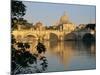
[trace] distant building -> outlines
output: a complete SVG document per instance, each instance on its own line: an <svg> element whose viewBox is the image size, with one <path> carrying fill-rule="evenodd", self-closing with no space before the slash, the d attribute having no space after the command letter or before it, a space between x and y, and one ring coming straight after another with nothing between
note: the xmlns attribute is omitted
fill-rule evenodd
<svg viewBox="0 0 100 75"><path fill-rule="evenodd" d="M34 27L36 29L34 30L42 31L40 30L45 30L45 26L40 22L37 22Z"/></svg>
<svg viewBox="0 0 100 75"><path fill-rule="evenodd" d="M76 25L69 21L69 19L67 15L66 14L65 12L64 15L61 16L58 26L59 28L59 30L66 31L70 32L68 31L74 31L74 30L76 27Z"/></svg>

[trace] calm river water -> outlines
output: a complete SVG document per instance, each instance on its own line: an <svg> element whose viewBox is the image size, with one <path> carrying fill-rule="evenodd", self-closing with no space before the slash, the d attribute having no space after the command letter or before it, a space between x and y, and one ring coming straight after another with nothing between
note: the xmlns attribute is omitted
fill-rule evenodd
<svg viewBox="0 0 100 75"><path fill-rule="evenodd" d="M71 70L69 71L78 70L82 70L95 69L96 67L96 54L95 54L96 52L95 47L95 43L84 43L80 41L76 42L78 41L69 41L63 42L65 41L58 42L54 42L46 41L42 43L45 45L45 46L47 50L45 54L44 55L48 61L48 66L46 70L43 72L48 72L63 71L67 71ZM31 53L33 53L35 49L35 47L37 43L37 41L33 41L35 42L31 43Z"/></svg>

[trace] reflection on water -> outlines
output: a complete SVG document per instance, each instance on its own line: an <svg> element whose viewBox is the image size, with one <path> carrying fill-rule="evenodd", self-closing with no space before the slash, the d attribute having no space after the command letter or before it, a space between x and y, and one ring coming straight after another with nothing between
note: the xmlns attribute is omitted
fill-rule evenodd
<svg viewBox="0 0 100 75"><path fill-rule="evenodd" d="M95 69L96 65L95 67L96 63L95 52L95 43L91 43L87 45L86 43L74 41L67 41L65 42L44 42L46 47L47 47L48 50L47 51L48 67L48 71L56 71L71 70L86 69Z"/></svg>
<svg viewBox="0 0 100 75"><path fill-rule="evenodd" d="M47 50L45 54L46 57L48 61L48 65L47 70L43 71L45 72L58 71L62 71L75 70L90 69L95 69L96 67L96 56L95 43L88 43L80 41L68 41L64 42L64 41L57 42L43 41L43 43L45 46ZM37 41L34 41L30 43L31 47L30 49L29 49L31 53L35 53L36 51L36 49Z"/></svg>

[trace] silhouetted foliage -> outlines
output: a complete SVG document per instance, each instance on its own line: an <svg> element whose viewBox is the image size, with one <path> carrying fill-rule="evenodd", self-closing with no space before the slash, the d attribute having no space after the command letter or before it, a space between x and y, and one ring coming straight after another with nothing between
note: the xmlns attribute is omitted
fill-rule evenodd
<svg viewBox="0 0 100 75"><path fill-rule="evenodd" d="M42 65L43 72L44 71L47 69L48 66L47 63L48 65L46 57L42 57L39 59L44 61L39 65Z"/></svg>
<svg viewBox="0 0 100 75"><path fill-rule="evenodd" d="M11 73L12 75L24 73L33 73L37 72L38 73L46 70L48 65L46 64L48 64L47 61L46 57L45 56L41 56L39 60L43 62L40 63L41 69L37 67L37 60L39 59L37 59L39 55L34 53L35 54L32 54L28 51L26 51L27 47L29 50L30 46L28 43L24 43L20 42L16 43L16 41L13 35L12 36L12 41L11 39L12 43L11 41L12 48L11 46L12 50L11 57L12 62L11 60ZM33 70L29 69L31 70L27 70L23 71L24 68L28 68L26 67L31 67L34 69ZM17 45L19 49L14 48L15 43ZM32 67L33 66L30 66L30 64L34 64L36 65Z"/></svg>
<svg viewBox="0 0 100 75"><path fill-rule="evenodd" d="M28 43L24 43L25 48L30 48L30 45Z"/></svg>
<svg viewBox="0 0 100 75"><path fill-rule="evenodd" d="M37 49L38 53L41 54L42 52L45 53L46 49L44 45L42 43L38 42Z"/></svg>
<svg viewBox="0 0 100 75"><path fill-rule="evenodd" d="M96 25L94 24L88 24L87 23L86 28L91 28L89 29L95 30Z"/></svg>
<svg viewBox="0 0 100 75"><path fill-rule="evenodd" d="M26 6L21 2L23 1L12 0L11 3L11 11L12 15L11 13L13 19L14 17L18 19L19 18L25 15L26 11Z"/></svg>
<svg viewBox="0 0 100 75"><path fill-rule="evenodd" d="M17 25L18 23L20 24L24 24L28 21L25 20L24 21L22 17L25 15L26 11L26 6L21 2L23 1L11 0L11 22L12 20L11 24L12 30L15 29L17 29Z"/></svg>
<svg viewBox="0 0 100 75"><path fill-rule="evenodd" d="M15 40L14 35L11 35L11 44L17 43L16 42L16 38Z"/></svg>

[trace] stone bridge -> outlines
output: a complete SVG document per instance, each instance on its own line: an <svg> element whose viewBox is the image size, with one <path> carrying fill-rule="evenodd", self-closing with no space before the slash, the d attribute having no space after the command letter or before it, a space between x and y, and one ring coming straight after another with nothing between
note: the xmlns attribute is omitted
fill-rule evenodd
<svg viewBox="0 0 100 75"><path fill-rule="evenodd" d="M83 37L86 33L90 33L91 35L91 32L89 31L79 31L81 32L76 31L70 32L66 31L52 30L43 30L45 31L41 30L43 31L31 30L15 30L11 33L15 36L16 39L22 39L23 40L27 38L29 39L29 37L31 37L36 40L47 40L54 41L61 40L59 41L64 40L79 40L83 38Z"/></svg>

